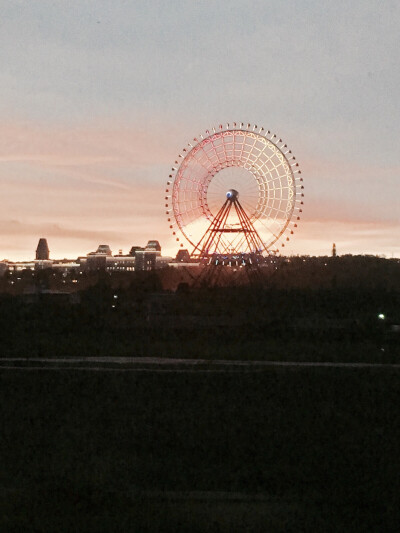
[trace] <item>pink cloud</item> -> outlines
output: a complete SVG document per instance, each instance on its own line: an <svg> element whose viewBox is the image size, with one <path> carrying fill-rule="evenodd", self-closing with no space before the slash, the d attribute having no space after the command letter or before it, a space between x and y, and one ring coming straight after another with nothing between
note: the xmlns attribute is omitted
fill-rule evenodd
<svg viewBox="0 0 400 533"><path fill-rule="evenodd" d="M94 125L77 128L43 126L31 123L25 124L3 123L0 127L0 162L4 161L8 162L27 161L33 164L49 166L74 166L106 164L122 166L127 164L137 166L153 164L156 159L159 164L170 164L176 150L171 137L158 130L152 131L146 128L130 127L123 125Z"/></svg>

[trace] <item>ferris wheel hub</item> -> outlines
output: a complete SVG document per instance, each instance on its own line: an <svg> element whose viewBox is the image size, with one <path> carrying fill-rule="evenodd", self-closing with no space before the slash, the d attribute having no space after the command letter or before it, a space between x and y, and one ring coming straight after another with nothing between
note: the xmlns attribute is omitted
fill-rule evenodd
<svg viewBox="0 0 400 533"><path fill-rule="evenodd" d="M233 189L229 189L226 193L226 197L232 202L239 197L239 193L237 190Z"/></svg>

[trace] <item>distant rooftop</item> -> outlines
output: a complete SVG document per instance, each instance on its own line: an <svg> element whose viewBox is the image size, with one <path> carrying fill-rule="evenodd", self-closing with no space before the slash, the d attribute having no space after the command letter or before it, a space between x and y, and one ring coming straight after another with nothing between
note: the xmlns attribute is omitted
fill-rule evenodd
<svg viewBox="0 0 400 533"><path fill-rule="evenodd" d="M155 250L160 252L161 250L161 245L160 245L158 240L149 240L146 246L146 249L149 250Z"/></svg>

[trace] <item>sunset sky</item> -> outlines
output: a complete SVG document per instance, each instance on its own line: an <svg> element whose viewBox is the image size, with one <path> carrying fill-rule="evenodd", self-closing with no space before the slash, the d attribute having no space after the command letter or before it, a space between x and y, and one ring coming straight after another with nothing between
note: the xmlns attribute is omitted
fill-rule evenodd
<svg viewBox="0 0 400 533"><path fill-rule="evenodd" d="M336 241L338 253L364 253L400 257L400 115L399 108L400 66L400 4L398 0L308 1L231 0L161 1L98 0L18 1L2 2L0 30L0 199L0 259L32 259L39 237L47 237L52 258L75 257L96 249L99 243L109 244L114 253L158 238L165 254L176 254L176 246L167 224L164 207L164 192L169 170L182 148L200 133L220 123L247 121L273 131L289 145L301 166L305 187L304 219L285 253L327 255Z"/></svg>

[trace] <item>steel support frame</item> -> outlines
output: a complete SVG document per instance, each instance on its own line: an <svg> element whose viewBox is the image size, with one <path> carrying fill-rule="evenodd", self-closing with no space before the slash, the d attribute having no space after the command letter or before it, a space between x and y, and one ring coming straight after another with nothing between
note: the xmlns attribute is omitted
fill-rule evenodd
<svg viewBox="0 0 400 533"><path fill-rule="evenodd" d="M191 255L193 257L202 260L206 260L214 256L223 255L252 255L261 254L265 249L264 243L247 214L241 205L237 197L233 199L229 198L225 201L221 208L213 219L208 228L195 247ZM239 241L247 246L244 250L228 250L229 244L223 244L222 235L228 233L240 233L245 237ZM234 208L239 222L239 227L233 228L226 224L232 208Z"/></svg>

